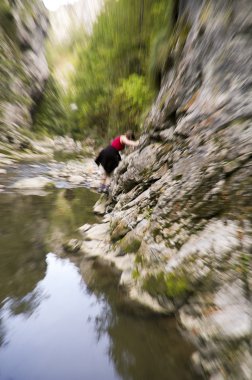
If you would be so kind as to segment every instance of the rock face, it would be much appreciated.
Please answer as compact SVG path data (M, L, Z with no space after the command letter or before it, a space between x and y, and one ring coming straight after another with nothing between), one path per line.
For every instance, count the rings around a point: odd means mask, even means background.
M251 198L252 194L251 162L252 142L252 88L251 84L252 62L252 4L250 0L232 1L202 1L191 0L186 8L184 1L180 2L179 12L174 40L162 72L161 89L145 124L145 132L141 138L139 148L122 162L117 170L110 202L110 227L111 241L120 255L131 255L133 268L121 274L130 288L142 295L146 294L170 313L176 313L181 326L198 348L198 353L194 355L194 361L210 379L252 379L252 358L251 354L252 334L251 270L252 238Z
M45 56L44 41L46 36L48 24L48 20L45 8L41 0L34 0L26 1L18 0L12 1L2 0L0 7L0 74L1 78L0 89L0 142L5 143L11 143L15 149L20 148L25 148L27 143L21 134L22 128L28 128L31 126L33 110L36 103L40 97L47 79L49 72Z

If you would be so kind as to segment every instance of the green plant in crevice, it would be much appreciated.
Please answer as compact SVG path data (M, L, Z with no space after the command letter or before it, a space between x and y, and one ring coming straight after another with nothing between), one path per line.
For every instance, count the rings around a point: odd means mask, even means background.
M132 272L132 277L134 280L138 280L139 276L140 278L140 273L138 268L136 267L135 267Z

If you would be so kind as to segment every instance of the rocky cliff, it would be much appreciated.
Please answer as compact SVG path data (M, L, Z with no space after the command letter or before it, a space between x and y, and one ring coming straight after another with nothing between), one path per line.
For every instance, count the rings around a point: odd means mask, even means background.
M109 212L101 227L83 228L86 239L82 249L94 257L99 255L113 263L122 271L121 282L128 290L130 296L160 312L176 315L181 328L194 343L198 350L194 357L195 364L211 379L252 379L252 318L251 286L252 223L251 210L252 180L251 176L252 130L252 88L251 84L252 62L252 4L250 0L233 1L227 0L192 1L180 1L176 16L177 20L173 38L167 52L167 58L161 69L161 86L159 94L145 123L145 131L140 140L140 147L122 162L117 171L108 208ZM105 247L106 231L109 225L110 239ZM96 239L96 243L91 244L89 239Z
M28 128L31 126L34 107L41 95L44 85L49 73L45 56L44 41L47 33L48 21L46 11L41 0L2 0L0 7L0 75L1 79L0 86L0 141L3 143L11 143L15 149L22 148L26 143L20 132L24 128Z

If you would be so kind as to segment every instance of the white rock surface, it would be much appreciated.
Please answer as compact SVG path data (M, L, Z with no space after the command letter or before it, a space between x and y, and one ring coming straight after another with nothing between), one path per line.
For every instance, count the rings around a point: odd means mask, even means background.
M38 177L28 178L22 179L13 184L12 187L16 189L40 189L44 188L48 186L53 186L53 185L52 181L47 178L43 177L44 176L40 176Z

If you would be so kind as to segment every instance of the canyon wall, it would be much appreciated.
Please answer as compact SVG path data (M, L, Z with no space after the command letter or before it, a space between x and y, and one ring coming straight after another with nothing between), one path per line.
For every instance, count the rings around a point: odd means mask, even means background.
M128 288L129 294L141 301L147 296L166 313L176 314L182 331L193 341L198 350L194 357L195 364L211 379L252 379L252 326L251 277L252 231L251 201L252 197L251 159L252 147L252 4L250 0L233 1L222 0L194 1L181 1L177 10L177 21L175 31L167 53L167 58L161 69L161 85L159 94L145 123L139 148L123 160L116 173L109 206L111 242L118 257L127 256L132 264L122 271L121 283Z
M48 21L47 12L41 0L2 0L0 7L0 74L1 78L0 87L0 134L1 150L4 151L4 144L12 144L13 149L19 149L25 147L27 143L23 135L32 125L32 118L35 107L40 98L49 74L48 66L46 61L44 44L48 26Z

